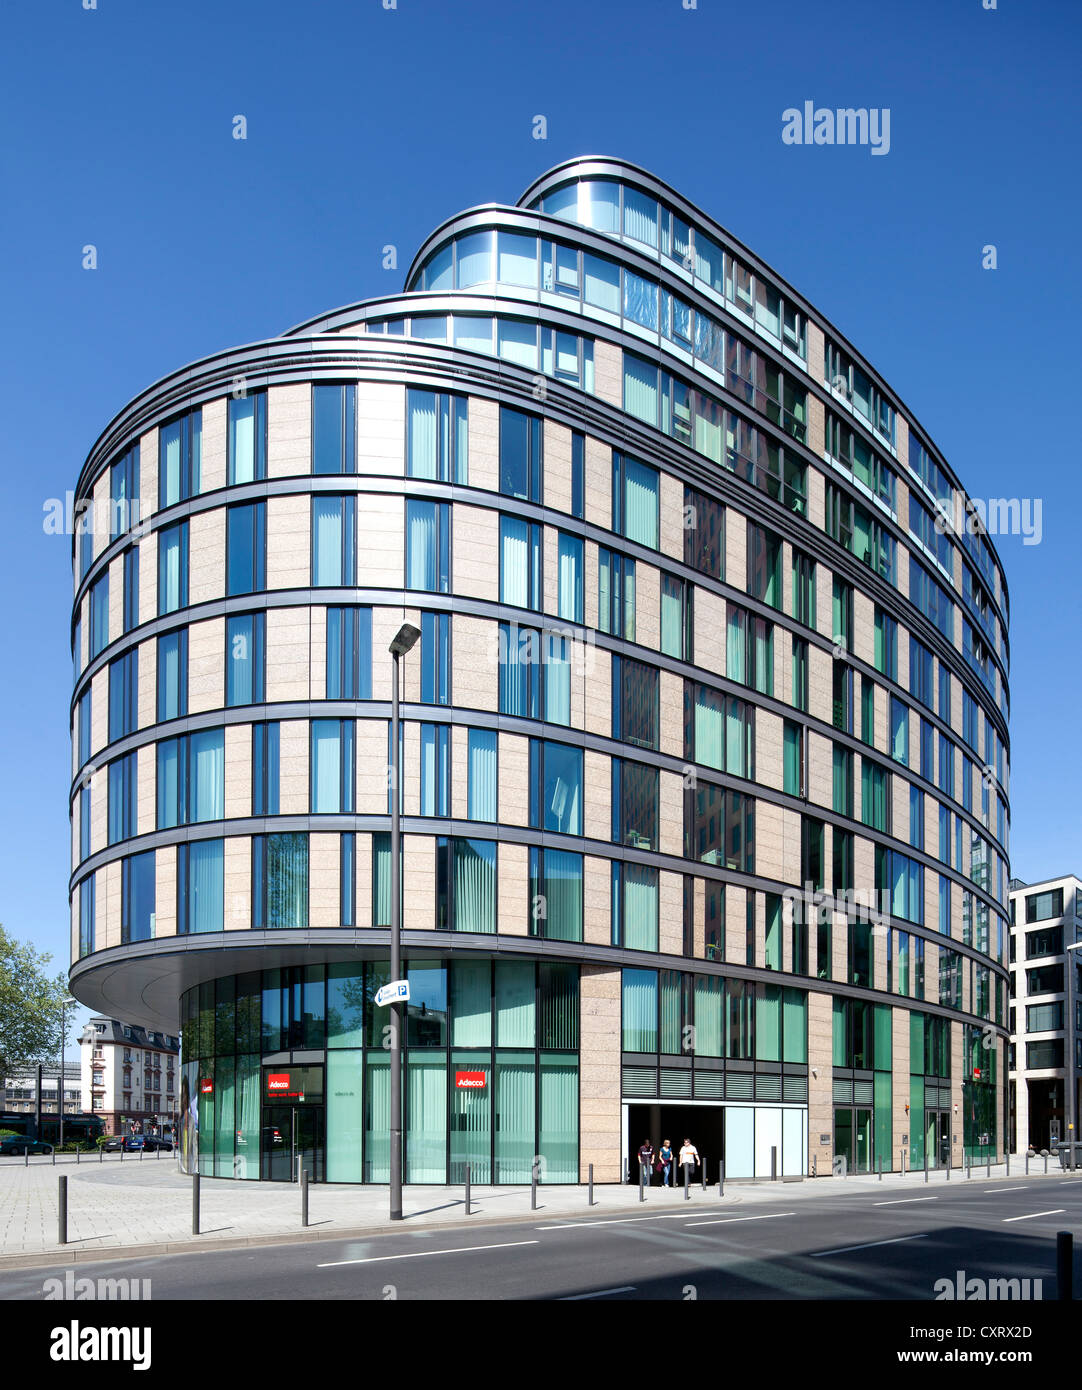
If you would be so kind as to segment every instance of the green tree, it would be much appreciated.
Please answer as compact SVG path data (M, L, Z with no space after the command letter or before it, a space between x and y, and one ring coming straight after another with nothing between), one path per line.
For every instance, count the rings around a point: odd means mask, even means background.
M51 1062L58 1057L61 1046L61 1005L70 998L64 972L50 979L45 970L52 956L37 952L30 944L16 941L0 925L0 1075L10 1074L12 1070L40 1061Z

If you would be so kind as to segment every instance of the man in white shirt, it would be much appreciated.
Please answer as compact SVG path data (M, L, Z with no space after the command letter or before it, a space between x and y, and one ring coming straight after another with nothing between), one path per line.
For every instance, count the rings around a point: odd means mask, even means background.
M685 1139L679 1153L679 1164L685 1171L685 1176L689 1182L694 1173L688 1171L688 1167L693 1171L700 1159L697 1150L688 1137Z

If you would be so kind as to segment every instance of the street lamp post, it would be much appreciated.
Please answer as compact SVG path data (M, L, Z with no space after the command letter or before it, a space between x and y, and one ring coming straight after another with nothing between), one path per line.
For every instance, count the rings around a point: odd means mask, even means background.
M1070 955L1072 951L1082 950L1082 940L1066 945L1065 959L1067 970L1066 993L1066 1013L1064 1033L1064 1044L1066 1053L1067 1083L1069 1090L1069 1102L1065 1094L1065 1118L1068 1124L1068 1143L1077 1143L1078 1133L1076 1059L1076 1031L1075 1012L1076 1004L1075 975L1076 965ZM1071 1166L1074 1167L1075 1151L1072 1147L1071 1154Z
M413 647L421 635L420 630L409 623L403 623L390 645L393 678L392 693L390 777L391 801L391 843L390 847L391 905L390 978L397 981L400 974L401 890L400 863L400 793L399 712L400 661ZM402 1005L397 998L391 1003L390 1040L390 1220L402 1220L402 1104L401 1059Z

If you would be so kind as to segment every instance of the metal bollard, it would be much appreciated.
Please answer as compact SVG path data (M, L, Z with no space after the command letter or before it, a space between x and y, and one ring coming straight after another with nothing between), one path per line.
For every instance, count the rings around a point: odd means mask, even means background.
M812 1159L812 1177L817 1177L817 1154L813 1154Z
M24 1167L29 1167L29 1147L27 1146L24 1150Z
M901 1175L904 1179L905 1173L906 1151L904 1148L900 1151L901 1159L901 1165L900 1169Z
M684 1194L685 1200L690 1200L689 1182L690 1168L690 1164L686 1163L683 1165L684 1181Z
M531 1174L531 1210L536 1210L537 1206L537 1166L536 1163L532 1165Z
M644 1175L644 1165L640 1162L639 1169L639 1198L640 1202L645 1202Z
M471 1172L471 1166L468 1162L465 1166L465 1213L467 1216L471 1214L471 1198L470 1194Z
M707 1166L705 1156L702 1156L701 1161L701 1190L705 1193L707 1186Z
M951 1168L952 1154L948 1152L946 1167L946 1179L949 1183L951 1175Z
M987 1178L990 1179L992 1175L991 1171L992 1167L991 1159L991 1155L989 1155L987 1161Z
M1048 1168L1048 1154L1045 1150L1044 1157L1044 1172L1047 1176Z
M882 1179L882 1158L880 1155L877 1160L878 1172L878 1179L881 1183Z
M971 1179L972 1173L971 1157L967 1154L966 1159L966 1177L967 1181Z
M62 1175L59 1179L58 1206L58 1244L67 1245L67 1177Z
M80 1161L81 1153L81 1149L76 1149L76 1162L78 1167Z
M304 1168L301 1173L301 1218L302 1228L308 1228L309 1173L307 1168Z
M771 1182L776 1181L777 1177L777 1150L776 1146L771 1146Z
M929 1171L928 1160L927 1145L925 1145L924 1156L924 1182L928 1184L929 1178Z
M99 1145L99 1163L103 1163L104 1153L104 1147Z
M1071 1232L1058 1232L1056 1239L1057 1265L1057 1301L1073 1301L1073 1236Z
M144 1149L140 1147L139 1154L139 1159L141 1163L144 1153Z
M120 1162L123 1163L125 1149L123 1143L120 1149Z
M200 1176L197 1172L192 1178L192 1234L197 1236L200 1232Z
M588 1204L591 1208L594 1204L594 1179L593 1164L588 1164Z
M1025 1157L1025 1176L1029 1176L1029 1151L1027 1150Z
M719 1198L724 1196L724 1160L719 1161Z
M1009 1149L1005 1149L1006 1176L1010 1177L1010 1154Z

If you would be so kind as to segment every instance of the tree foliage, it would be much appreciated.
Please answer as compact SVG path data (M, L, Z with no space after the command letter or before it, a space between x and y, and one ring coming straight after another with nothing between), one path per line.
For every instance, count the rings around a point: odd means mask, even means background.
M0 925L0 1074L9 1074L13 1070L41 1061L55 1061L61 1050L61 1005L70 999L65 973L50 978L45 969L51 959L50 955L37 952L30 944L16 941Z

